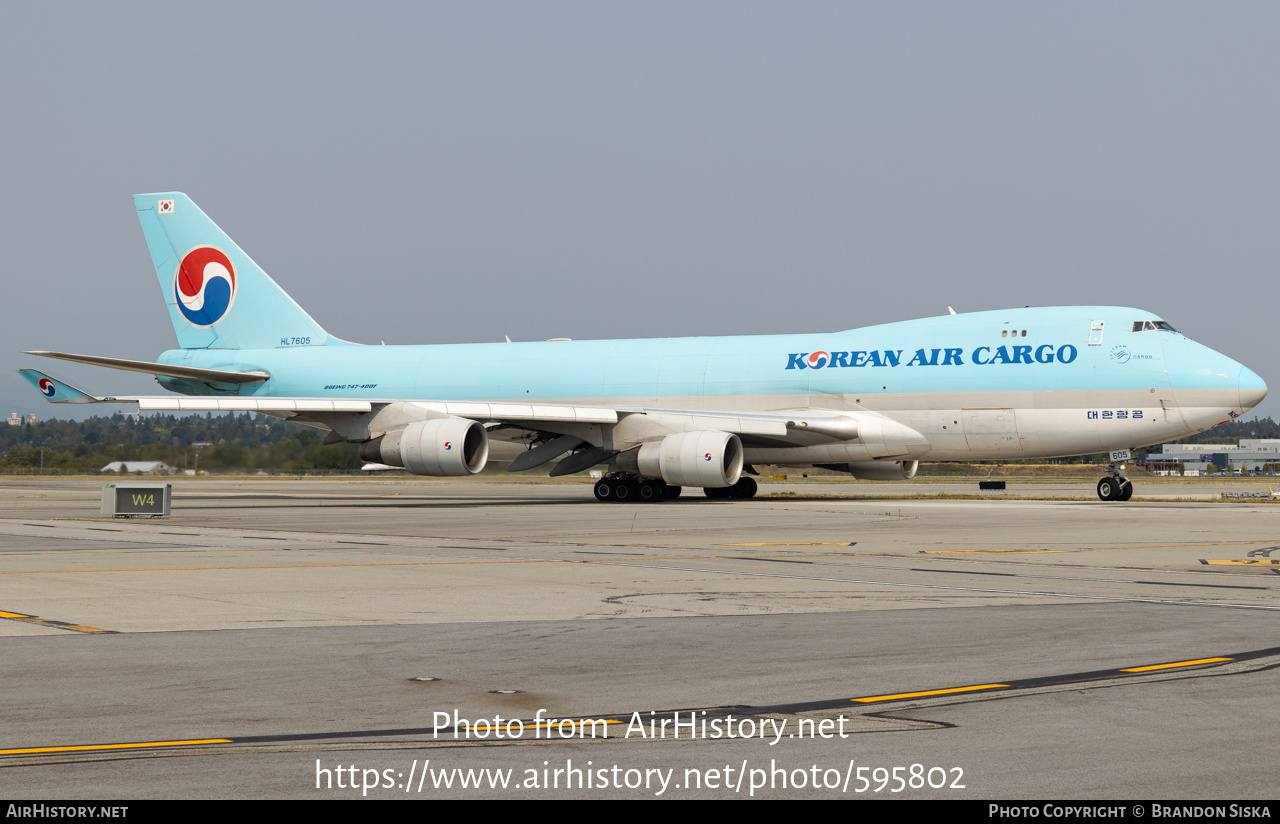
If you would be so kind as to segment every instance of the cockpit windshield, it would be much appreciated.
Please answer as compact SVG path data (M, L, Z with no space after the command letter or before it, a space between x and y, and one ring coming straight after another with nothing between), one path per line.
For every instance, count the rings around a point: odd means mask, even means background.
M1144 320L1146 321L1134 321L1132 329L1133 332L1156 331L1177 332L1168 322L1160 321Z

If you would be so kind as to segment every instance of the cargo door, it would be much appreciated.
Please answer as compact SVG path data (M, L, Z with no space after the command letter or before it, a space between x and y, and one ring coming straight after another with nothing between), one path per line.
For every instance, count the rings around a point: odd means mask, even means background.
M1015 411L1010 408L990 408L986 409L961 409L962 422L967 443L970 450L995 456L1020 454L1022 450L1021 439L1018 432Z

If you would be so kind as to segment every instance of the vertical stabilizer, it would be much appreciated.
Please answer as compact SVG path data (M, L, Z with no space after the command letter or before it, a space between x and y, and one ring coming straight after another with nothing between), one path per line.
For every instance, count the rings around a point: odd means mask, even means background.
M134 195L135 206L180 346L186 348L252 349L337 343L210 219L184 193L170 192Z

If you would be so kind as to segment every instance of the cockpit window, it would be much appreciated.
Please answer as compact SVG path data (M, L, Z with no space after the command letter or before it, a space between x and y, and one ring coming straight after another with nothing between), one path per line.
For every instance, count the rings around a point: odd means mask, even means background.
M1132 329L1133 332L1153 331L1158 331L1177 332L1169 323L1162 321L1148 321L1134 321Z

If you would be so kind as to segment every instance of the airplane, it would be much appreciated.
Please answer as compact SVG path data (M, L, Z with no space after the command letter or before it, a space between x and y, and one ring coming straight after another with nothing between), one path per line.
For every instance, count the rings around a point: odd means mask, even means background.
M707 498L750 498L756 493L755 466L816 466L872 480L911 479L922 461L1017 460L1109 453L1112 461L1096 488L1101 501L1128 501L1134 490L1123 466L1136 448L1184 437L1238 417L1261 402L1268 388L1254 371L1185 336L1148 310L1107 306L1016 308L947 315L836 332L751 336L393 346L361 345L335 338L299 306L184 193L135 194L134 204L179 344L153 362L47 351L25 353L152 375L175 396L129 397L92 396L32 368L18 371L52 403L136 403L141 411L252 411L327 430L326 443L353 442L370 468L398 467L426 476L469 476L485 468L492 440L527 447L506 468L514 473L554 463L549 475L560 476L608 465L593 491L597 500L654 502L673 499L686 487L702 488Z

